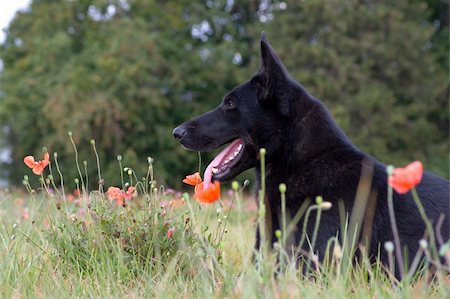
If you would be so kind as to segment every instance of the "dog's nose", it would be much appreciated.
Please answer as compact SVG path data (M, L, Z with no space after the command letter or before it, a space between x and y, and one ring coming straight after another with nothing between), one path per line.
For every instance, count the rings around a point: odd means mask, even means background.
M174 136L177 140L181 140L185 134L186 132L184 128L183 130L183 128L179 126L177 127L173 130L173 134Z

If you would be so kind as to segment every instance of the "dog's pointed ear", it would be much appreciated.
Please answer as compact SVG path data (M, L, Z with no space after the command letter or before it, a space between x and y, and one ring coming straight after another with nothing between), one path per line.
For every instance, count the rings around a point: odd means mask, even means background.
M277 77L273 79L286 79L288 76L288 74L285 67L281 61L268 41L266 33L263 31L261 35L260 45L261 55L261 63L260 68L258 73L264 74L269 80L271 76Z
M287 107L289 103L285 103L284 99L278 97L277 91L282 90L287 84L289 76L285 67L271 46L264 31L263 33L262 31L260 44L261 48L261 64L257 73L252 80L258 85L258 99L263 103L267 103L270 99L279 101L275 104L279 107L280 112L285 115L289 112Z

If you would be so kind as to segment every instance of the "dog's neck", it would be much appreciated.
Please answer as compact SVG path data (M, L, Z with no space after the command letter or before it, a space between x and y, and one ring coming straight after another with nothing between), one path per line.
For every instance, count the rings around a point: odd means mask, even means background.
M299 90L299 94L291 107L296 110L291 114L299 116L286 122L283 129L286 134L280 134L277 149L267 156L265 171L269 189L278 194L278 183L295 184L305 184L305 189L309 189L307 182L314 179L318 181L325 181L327 176L326 170L332 167L343 167L348 161L352 163L362 157L362 153L353 145L345 134L337 125L324 105L318 100L309 95L303 90ZM256 164L256 178L259 186L261 174L261 166ZM355 183L359 174L359 169L355 173Z
M294 136L294 138L298 138L296 143L290 142L284 142L285 148L280 150L290 151L294 152L298 162L302 164L320 158L324 154L338 150L344 149L357 151L356 147L352 144L350 140L334 121L327 108L318 100L306 93L305 92L294 107L297 111L293 114L300 116L293 118L290 124L286 129L291 131L286 136ZM294 145L290 149L289 145Z

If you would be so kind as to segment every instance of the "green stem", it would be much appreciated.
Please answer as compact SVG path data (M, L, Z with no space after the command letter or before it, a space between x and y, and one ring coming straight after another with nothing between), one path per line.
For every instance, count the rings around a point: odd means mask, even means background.
M70 131L69 133L69 137L72 145L74 149L75 154L75 158L77 169L81 182L81 189L84 194L85 192L85 187L84 180L80 167L78 157L78 153L77 148L72 137L72 133Z
M118 156L117 157L117 158L119 166L120 174L121 178L122 190L124 189L124 182L123 169L121 161L122 161L122 156L120 155Z
M91 140L91 142L96 159L98 173L99 191L103 193L103 183L102 179L101 174L100 162L98 153L96 149L95 142L94 140Z
M54 163L55 165L60 178L61 189L62 191L64 201L66 201L65 191L64 184L64 180L62 172L61 172L57 158L57 155L55 151L54 156Z
M314 248L318 233L318 229L320 224L322 209L320 205L319 205L317 209L316 220L313 233L311 245L311 249L314 253Z
M388 207L391 225L394 240L395 248L395 252L397 260L398 266L399 266L400 278L402 279L404 275L404 267L400 244L399 235L394 212L393 199L393 195L392 186L388 184Z
M439 262L439 256L436 247L435 235L433 229L432 225L425 212L425 210L420 200L416 190L414 187L411 191L412 193L413 198L418 208L420 214L425 223L427 232L429 236L430 242L430 246L435 259Z
M87 165L87 161L82 162L84 163L84 167L86 179L86 191L87 191L89 184L89 179Z
M301 250L307 234L306 230L308 221L311 211L316 209L319 207L316 205L311 205L306 211L303 223L302 235L294 256L297 257Z
M258 221L259 229L260 245L260 251L265 252L266 242L265 219L265 212L266 214L265 205L265 200L264 202L265 196L265 154L266 152L264 148L261 148L260 151L261 178L261 188L259 192L259 198Z
M282 247L285 251L286 249L287 230L286 215L286 197L285 192L281 192L281 205L282 223Z
M198 162L199 160L198 165L198 171L200 175L201 173L201 152L198 152Z

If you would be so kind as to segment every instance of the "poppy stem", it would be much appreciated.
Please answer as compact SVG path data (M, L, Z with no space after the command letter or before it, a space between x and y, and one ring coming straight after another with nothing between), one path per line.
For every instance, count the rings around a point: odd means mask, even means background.
M83 193L85 193L86 189L84 188L86 188L84 183L84 179L80 168L78 157L78 153L77 148L72 137L72 132L68 132L70 133L68 134L72 145L74 149L75 154L75 158L77 169L81 182L81 188Z
M439 263L439 257L436 246L435 236L432 225L429 219L426 214L423 206L417 193L416 188L414 188L410 191L412 192L412 196L418 208L420 214L425 223L427 232L428 233L430 242L431 250L437 262Z
M56 169L58 173L59 174L61 187L63 198L66 204L66 199L64 185L64 180L62 172L61 172L57 158L57 154L55 151L54 156L54 163L56 167ZM66 211L67 209L67 204L66 206Z
M265 198L265 158L266 150L262 147L259 152L260 153L261 177L261 184L259 192L258 220L259 242L259 254L261 265L263 260L263 256L265 255L267 246L266 241L266 228L265 217L266 213Z
M199 160L198 165L198 171L200 175L201 171L201 166L202 162L201 164L202 160L201 162L202 157L201 156L201 152L197 152L198 154L198 162Z
M100 161L98 153L96 149L95 142L95 140L91 140L91 144L95 155L96 159L98 174L99 191L102 193L103 193L103 181L101 175Z
M395 248L395 254L397 259L398 269L399 267L400 278L403 279L404 273L404 268L403 259L401 251L401 246L399 238L398 228L397 228L395 216L394 211L392 186L388 183L388 207L391 225L394 240Z

